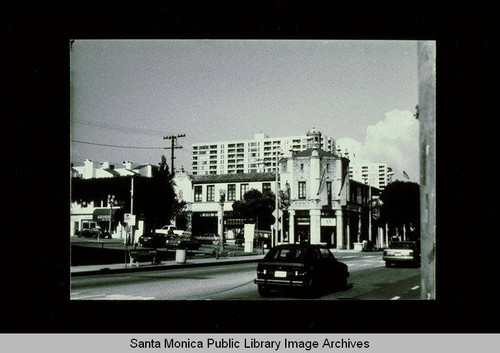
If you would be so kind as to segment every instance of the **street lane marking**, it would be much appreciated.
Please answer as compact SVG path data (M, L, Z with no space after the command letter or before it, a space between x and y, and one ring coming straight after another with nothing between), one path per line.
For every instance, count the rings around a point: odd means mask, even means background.
M421 287L418 285L416 286L411 288L411 290L415 290Z
M396 297L391 298L391 300L398 300L402 297L398 296L394 296Z

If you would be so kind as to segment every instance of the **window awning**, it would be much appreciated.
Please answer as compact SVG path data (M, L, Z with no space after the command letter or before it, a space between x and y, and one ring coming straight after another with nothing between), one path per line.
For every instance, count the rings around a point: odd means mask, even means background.
M100 209L95 209L93 213L93 220L96 221L108 221L109 223L110 217L110 208L102 208ZM111 211L111 221L115 221L115 213L118 208L112 208Z

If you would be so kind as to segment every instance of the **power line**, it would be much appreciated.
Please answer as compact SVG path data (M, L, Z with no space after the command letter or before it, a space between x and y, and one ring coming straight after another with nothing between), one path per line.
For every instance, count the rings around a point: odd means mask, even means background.
M76 140L72 140L72 142L85 144L92 145L100 146L117 148L134 149L164 149L164 147L152 147L132 146L126 146L112 145L95 143L80 141Z
M81 125L89 126L112 130L119 131L127 133L137 133L149 135L161 136L165 134L164 132L145 129L134 128L114 125L113 126L102 123L93 122L89 121L80 121L74 120L71 122Z

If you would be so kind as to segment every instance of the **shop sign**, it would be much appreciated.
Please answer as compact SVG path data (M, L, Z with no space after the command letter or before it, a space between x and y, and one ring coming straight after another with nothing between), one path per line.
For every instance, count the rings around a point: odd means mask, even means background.
M110 217L109 213L108 215L98 214L99 215L95 215L97 216L95 217L97 221L108 221L109 223Z
M202 212L198 215L200 215L200 217L217 217L217 212Z
M310 225L310 218L306 218L298 217L297 220L297 224L300 225Z
M322 218L321 221L321 226L336 226L336 218Z

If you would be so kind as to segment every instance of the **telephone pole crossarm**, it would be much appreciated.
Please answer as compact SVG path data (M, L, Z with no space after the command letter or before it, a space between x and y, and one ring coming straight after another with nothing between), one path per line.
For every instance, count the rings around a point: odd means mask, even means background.
M175 149L183 148L182 146L178 146L177 143L177 139L186 136L185 134L178 134L180 135L175 135L165 136L164 139L170 139L171 141L171 145L170 147L166 147L163 149L171 149L171 173L174 174L175 172L174 166L175 152L174 154Z

